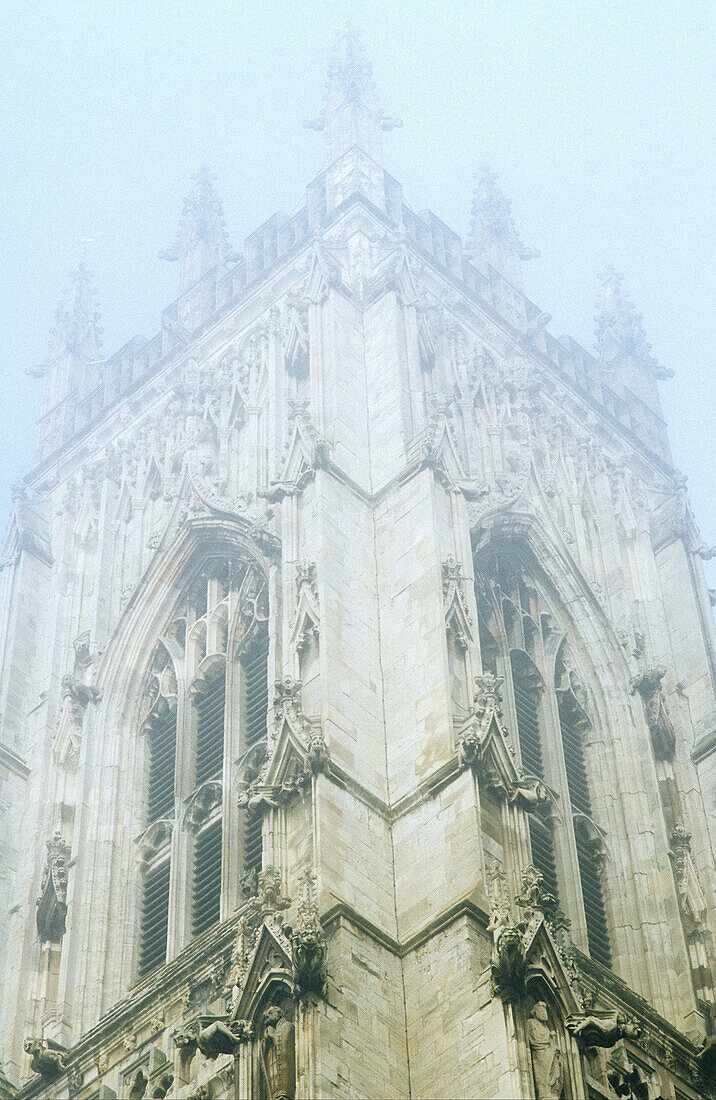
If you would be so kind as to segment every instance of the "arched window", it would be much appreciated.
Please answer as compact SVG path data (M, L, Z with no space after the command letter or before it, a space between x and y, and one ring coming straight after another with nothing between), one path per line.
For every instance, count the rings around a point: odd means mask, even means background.
M491 548L475 563L480 642L484 666L507 680L505 696L515 702L511 717L517 736L521 764L527 776L538 778L557 795L558 811L550 820L535 812L527 815L532 861L543 876L543 884L571 920L592 957L607 967L612 965L603 877L605 847L602 833L593 820L584 738L591 729L585 696L574 673L568 672L565 662L568 642L566 632L559 624L560 617L535 578L539 572L526 549L509 542ZM573 882L578 869L579 881Z
M151 665L143 731L145 735L145 832L138 840L141 850L141 884L138 929L138 973L141 978L222 919L223 889L229 875L234 882L246 871L261 871L262 840L260 815L247 817L242 850L232 857L238 865L227 869L222 864L233 846L226 843L224 823L232 771L225 762L239 756L242 750L266 740L268 699L268 621L265 577L253 563L217 555L207 558L187 582L186 593L168 623Z

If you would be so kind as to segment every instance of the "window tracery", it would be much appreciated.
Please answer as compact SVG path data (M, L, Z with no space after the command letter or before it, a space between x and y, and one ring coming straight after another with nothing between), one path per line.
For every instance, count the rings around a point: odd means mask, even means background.
M594 821L585 745L592 729L588 699L575 670L567 635L559 627L559 618L535 579L526 551L508 541L486 552L476 563L476 590L479 634L483 665L505 680L505 704L516 732L523 777L540 780L555 797L560 811L549 815L530 813L527 820L533 864L542 875L546 889L579 929L591 956L606 966L612 965L603 877L607 850L603 832Z
M145 738L145 831L137 841L141 890L138 942L138 973L141 978L219 920L222 914L222 884L228 875L224 827L233 769L224 765L229 757L265 740L268 705L268 601L264 573L246 559L219 555L207 557L186 584L185 592L155 650L146 679L140 728ZM261 814L246 817L242 849L232 875L261 870L262 850ZM180 872L177 860L188 865L188 872Z

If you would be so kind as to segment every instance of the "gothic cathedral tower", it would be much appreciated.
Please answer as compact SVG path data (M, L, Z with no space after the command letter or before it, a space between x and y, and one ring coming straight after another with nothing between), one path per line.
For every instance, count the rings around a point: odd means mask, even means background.
M398 125L379 109L369 66L351 32L340 37L320 118L327 158L295 215L275 214L233 254L211 172L198 172L167 259L177 264L180 296L163 314L160 333L104 357L90 273L77 269L45 362L38 462L18 487L3 552L0 780L1 1097L303 1100L363 1097L656 1098L696 1100L714 1088L714 879L716 726L714 625L700 558L706 556L670 455L656 384L662 376L621 278L608 269L599 285L596 358L569 338L554 339L521 285L525 249L492 172L479 171L466 243L430 212L414 213L382 163L382 132Z

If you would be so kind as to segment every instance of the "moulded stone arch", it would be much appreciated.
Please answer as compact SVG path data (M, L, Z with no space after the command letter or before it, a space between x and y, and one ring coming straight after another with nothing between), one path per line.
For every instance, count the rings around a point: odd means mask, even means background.
M132 982L136 932L134 918L138 888L128 870L133 864L134 841L143 828L137 779L143 748L142 738L126 736L142 719L140 700L152 654L160 638L174 659L176 648L166 634L189 580L207 557L246 562L258 577L268 577L268 562L252 537L251 524L237 517L202 515L185 520L172 544L153 558L107 644L98 665L95 682L102 687L101 705L94 716L93 728L103 734L86 738L86 766L82 771L83 791L78 791L79 810L76 821L78 857L74 877L80 891L84 877L107 883L107 889L88 892L89 903L82 922L76 922L72 933L82 941L73 943L65 981L85 990L78 1027L83 1029L96 1023L105 1005L123 994ZM188 686L179 683L180 694Z

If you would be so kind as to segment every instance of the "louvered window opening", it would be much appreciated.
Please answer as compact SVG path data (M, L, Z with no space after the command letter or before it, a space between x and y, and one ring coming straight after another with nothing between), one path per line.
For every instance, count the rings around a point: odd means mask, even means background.
M267 737L268 681L268 643L265 637L252 654L247 656L242 663L244 694L243 721L243 745L246 750ZM245 815L244 826L243 872L255 871L259 873L262 868L262 814L248 811Z
M513 667L513 683L516 707L518 736L523 766L528 773L544 780L544 776L536 689L523 683L520 670ZM558 901L558 885L553 837L550 828L531 813L528 819L533 865L543 874L543 887Z
M224 744L225 683L223 674L199 701L197 707L196 776L195 781L197 786L206 781L221 775L223 768Z
M576 830L576 842L578 862L585 914L589 952L592 957L606 967L610 968L612 960L611 955L600 872L588 839L580 830Z
M569 712L565 705L560 705L560 726L569 794L572 807L574 811L591 816L591 810L588 785L583 750L582 735L577 718Z
M172 712L163 722L152 729L149 735L149 764L147 810L148 821L152 822L173 811L174 801L176 744L176 712Z
M220 915L222 845L222 825L220 820L208 827L196 838L194 851L193 878L192 932L195 937L219 921Z
M606 967L611 967L611 957L601 877L594 851L582 829L576 828L575 836L590 955ZM583 748L582 735L577 718L566 706L560 705L560 726L570 800L573 811L591 818L591 809Z
M157 868L147 871L144 879L142 899L140 948L138 972L140 978L166 962L167 943L170 865L168 860Z

